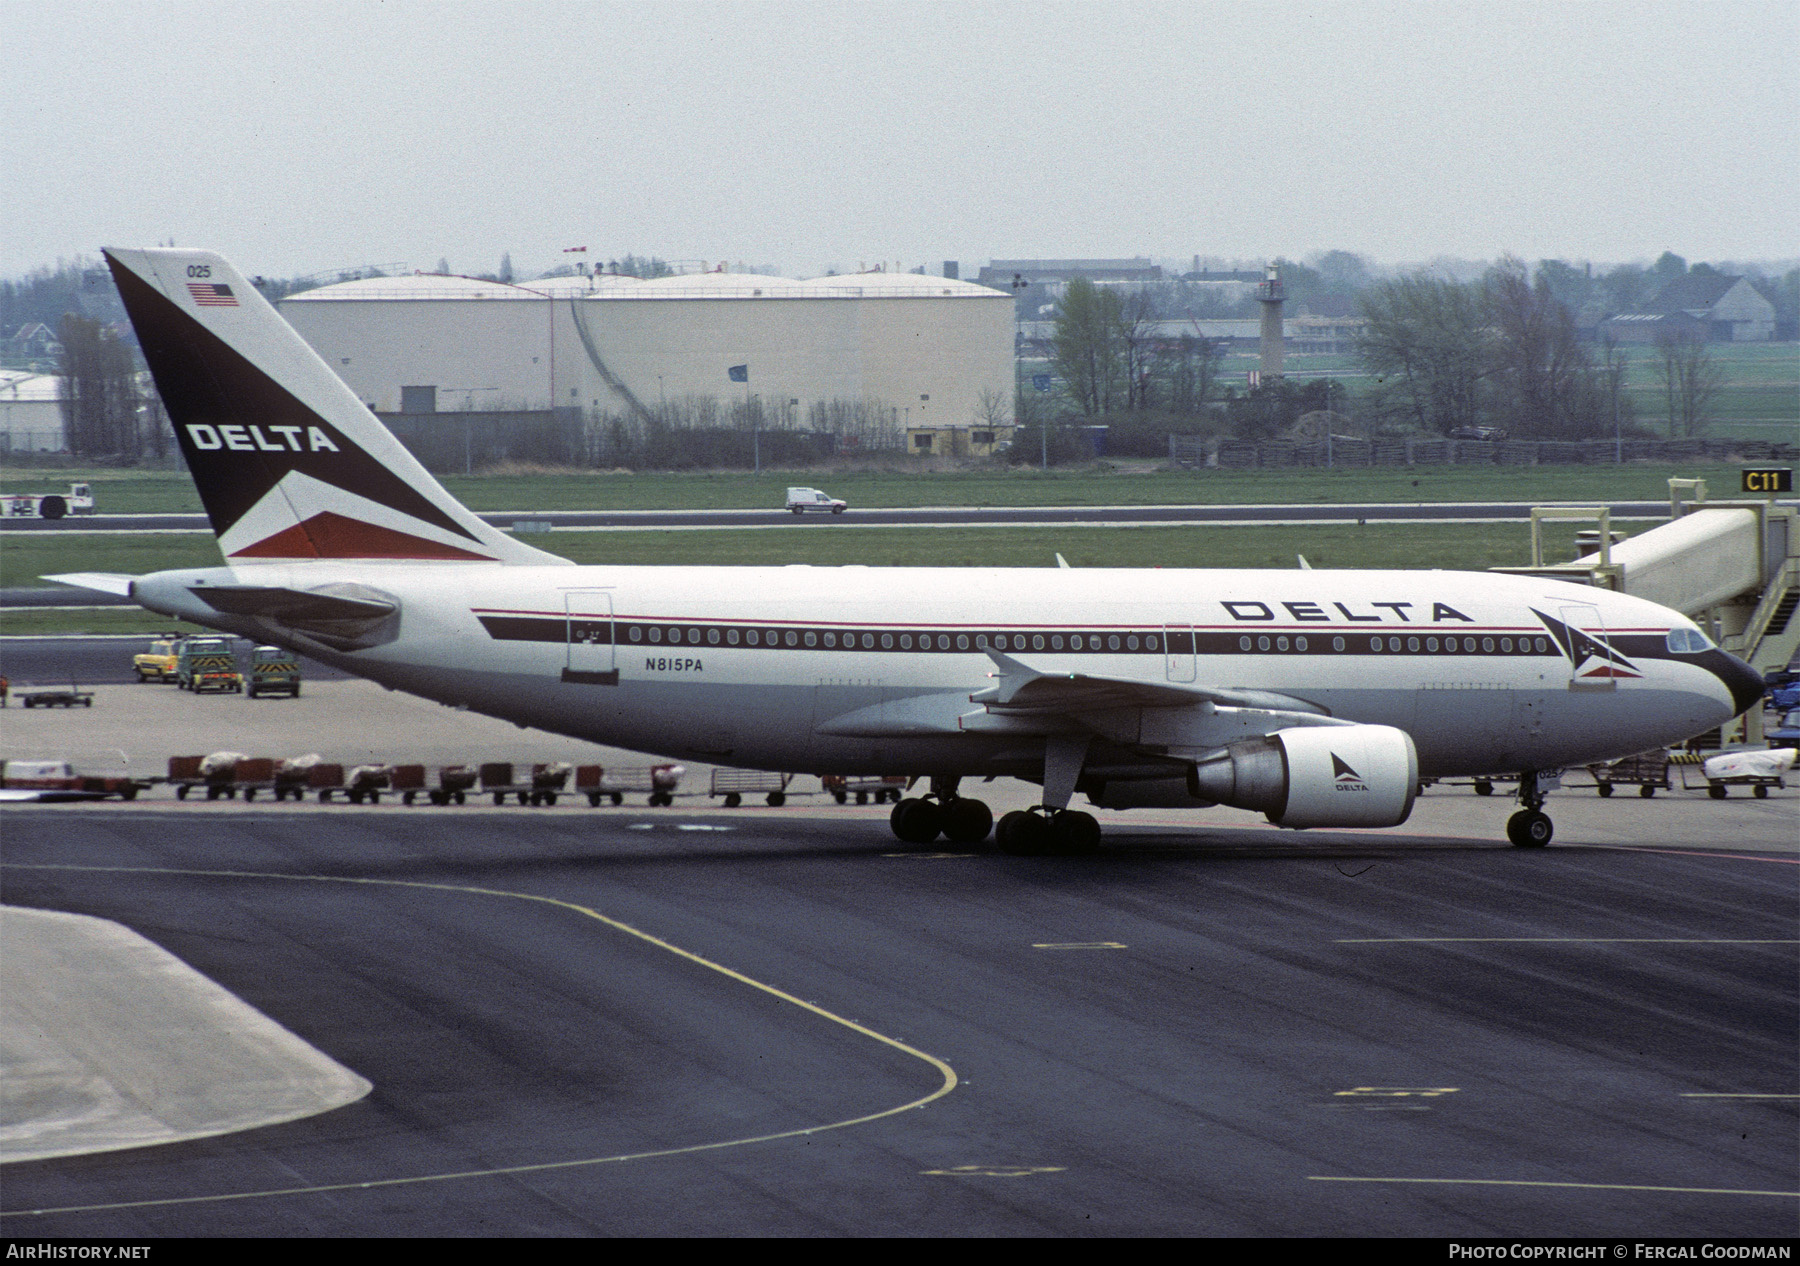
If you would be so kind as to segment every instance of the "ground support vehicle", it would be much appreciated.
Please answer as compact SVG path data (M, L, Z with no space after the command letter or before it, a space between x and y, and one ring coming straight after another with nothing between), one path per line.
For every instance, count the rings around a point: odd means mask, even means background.
M605 789L605 771L603 766L596 764L586 764L575 767L575 793L587 796L590 806L598 807L604 797L610 796L613 804L618 805L623 803L623 793L618 791L609 791Z
M177 688L199 693L209 691L242 692L243 682L229 638L189 637L181 642L177 658Z
M438 785L428 792L428 797L434 805L463 804L469 790L475 786L478 780L478 771L465 765L442 766L438 773Z
M1704 760L1699 769L1709 795L1713 799L1725 799L1732 785L1750 786L1755 798L1767 798L1770 788L1785 789L1785 773L1793 767L1797 751L1791 748L1768 748L1723 752ZM1688 772L1693 766L1684 762L1682 772L1684 788L1688 788Z
M21 693L19 697L24 707L72 707L76 706L91 707L94 696L92 692L79 691L73 684L67 689L38 690L27 693Z
M567 785L571 767L565 762L538 763L532 766L529 778L515 780L515 766L508 762L488 762L481 765L479 771L482 794L492 794L496 806L503 805L508 795L516 796L519 805L554 805L558 795Z
M72 483L67 494L19 494L0 497L0 518L39 518L55 520L70 515L94 514L95 506L89 483Z
M820 779L825 792L832 795L839 804L845 804L852 795L857 804L866 804L872 799L877 805L891 799L896 804L901 799L907 783L906 775L897 775L874 778L860 778L837 775L825 775Z
M840 515L847 507L845 500L833 498L821 491L810 487L788 487L786 495L785 507L795 515L802 515L808 512L827 512Z
M1770 748L1785 747L1800 749L1800 707L1787 712L1778 726L1765 731L1765 740Z
M301 673L298 656L279 647L263 645L253 649L250 675L244 687L247 697L253 698L265 695L285 695L289 697L299 697L301 682Z
M710 796L722 796L725 807L738 808L746 794L764 794L768 806L778 807L784 804L793 774L722 767L714 767L711 777Z
M422 764L401 764L392 767L391 790L401 795L405 805L413 805L419 796L423 795L434 805L460 804L464 802L467 790L475 785L478 776L476 771L461 765L439 767L437 786L430 786L427 767Z
M352 804L372 803L379 804L382 791L389 790L392 784L393 767L385 764L370 764L356 766L349 770L345 780L345 794Z
M275 772L274 796L278 800L291 798L297 801L302 800L310 786L310 772L318 762L316 757L291 758L278 762Z
M392 767L391 780L391 789L401 795L405 805L411 806L419 793L426 790L427 784L426 767L422 764L397 764Z
M1628 757L1612 763L1590 766L1589 771L1595 781L1598 795L1604 798L1612 796L1615 785L1637 785L1641 798L1653 798L1657 789L1672 790L1673 784L1669 773L1670 761L1666 751L1656 750Z
M249 765L248 773L252 786L246 798L252 798L255 788L275 786L273 761L250 758L234 752L217 752L207 755L173 756L169 758L166 782L175 788L177 799L185 800L195 791L204 790L206 800L229 799L234 797L239 787L239 765Z
M329 803L334 794L345 790L344 766L338 763L321 762L309 765L305 771L305 790L315 794L319 803Z
M168 682L177 680L177 663L182 636L173 633L154 639L146 652L133 656L133 666L139 682Z
M0 762L0 788L43 792L47 799L99 799L115 795L126 800L135 799L138 793L152 784L147 780L134 779L124 774L91 774L77 771L71 763L61 760L26 760L11 759Z
M586 766L582 769L596 771L589 776L592 781L584 784L578 772L577 790L586 793L591 804L597 806L602 797L610 798L614 805L622 804L627 793L647 792L647 803L653 807L665 807L672 804L686 767L676 764L661 764L652 766L616 768L602 771L599 766Z

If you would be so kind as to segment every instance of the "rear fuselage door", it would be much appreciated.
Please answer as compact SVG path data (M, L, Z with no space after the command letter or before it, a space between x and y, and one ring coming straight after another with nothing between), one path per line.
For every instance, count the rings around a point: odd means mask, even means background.
M612 590L571 590L564 593L565 602L567 657L561 678L567 683L617 685L618 677L614 652Z
M1165 671L1167 680L1177 682L1192 682L1196 680L1195 637L1192 625L1166 625L1164 631Z

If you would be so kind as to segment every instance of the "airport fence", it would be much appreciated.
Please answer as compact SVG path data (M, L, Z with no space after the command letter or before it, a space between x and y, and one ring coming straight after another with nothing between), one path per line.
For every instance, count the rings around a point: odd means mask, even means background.
M1430 465L1596 465L1640 461L1667 462L1700 461L1794 461L1800 454L1795 445L1769 441L1685 439L1681 440L1482 441L1424 437L1368 440L1334 437L1329 441L1211 439L1171 435L1168 448L1171 465L1194 469L1355 468Z

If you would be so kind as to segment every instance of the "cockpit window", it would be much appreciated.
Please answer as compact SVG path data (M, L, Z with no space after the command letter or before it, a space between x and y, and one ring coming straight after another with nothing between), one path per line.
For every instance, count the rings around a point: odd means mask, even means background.
M1712 649L1714 644L1702 633L1692 628L1676 628L1669 632L1666 639L1667 650L1675 654L1696 654Z

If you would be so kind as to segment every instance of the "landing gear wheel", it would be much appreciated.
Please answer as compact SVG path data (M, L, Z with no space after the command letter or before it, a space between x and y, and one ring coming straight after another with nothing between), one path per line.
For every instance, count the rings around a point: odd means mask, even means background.
M1507 826L1508 838L1516 848L1542 848L1549 844L1553 836L1553 824L1548 816L1539 811L1527 809L1514 814L1509 820Z
M896 804L890 815L890 826L897 838L907 843L921 845L929 843L937 838L942 828L942 814L937 804L921 798L908 798Z
M1004 853L1015 856L1031 856L1044 854L1049 849L1049 824L1037 813L1026 811L1013 811L1002 816L995 832L996 846Z
M978 844L987 838L995 823L991 811L984 802L974 799L957 797L942 807L940 813L942 833L950 842L966 845Z
M1050 820L1048 826L1049 851L1058 855L1068 856L1089 855L1100 850L1101 828L1093 816L1081 811L1065 810L1057 813Z

